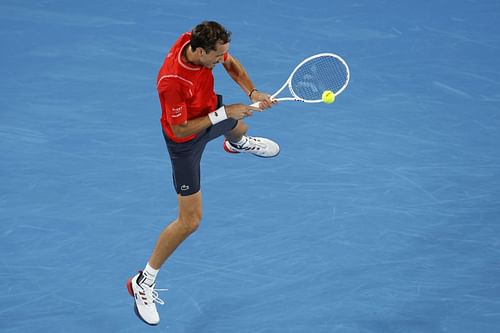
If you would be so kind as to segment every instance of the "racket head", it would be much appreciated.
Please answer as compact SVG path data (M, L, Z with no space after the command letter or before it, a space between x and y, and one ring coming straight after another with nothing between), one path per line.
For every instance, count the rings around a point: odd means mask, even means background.
M300 64L298 64L288 79L288 87L294 99L309 103L317 103L322 102L322 95L324 91L329 90L333 92L337 96L343 92L349 83L350 77L350 71L346 61L336 54L330 53L320 53L304 59Z

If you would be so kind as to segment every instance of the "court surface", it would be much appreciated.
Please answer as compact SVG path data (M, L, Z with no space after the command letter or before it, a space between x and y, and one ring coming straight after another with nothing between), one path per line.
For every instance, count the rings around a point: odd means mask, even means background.
M500 112L500 2L492 0L434 1L359 0L355 1L111 1L1 1L0 6L0 156L0 281L0 332L407 332L498 332L500 325ZM169 260L158 277L158 287L170 289L162 295L168 304L159 308L162 323L153 329L136 319L125 286L127 278L143 268L160 231L176 216L176 199L171 182L171 171L159 124L160 109L155 87L156 73L174 39L206 18L222 22L233 34L230 52L243 63L259 90L274 92L301 59L319 52L337 52L351 64L352 83L332 106L283 103L266 112L249 118L250 134L270 137L281 144L281 156L270 160L224 153L221 139L209 144L203 160L204 217L201 227ZM217 92L224 94L226 103L247 102L247 98L220 67L214 70Z

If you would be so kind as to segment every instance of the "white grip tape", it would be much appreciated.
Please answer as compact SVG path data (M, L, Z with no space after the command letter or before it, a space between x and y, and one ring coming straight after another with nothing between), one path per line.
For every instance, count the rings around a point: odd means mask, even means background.
M210 120L212 124L213 125L214 125L227 119L228 118L224 106L223 106L218 109L208 114Z

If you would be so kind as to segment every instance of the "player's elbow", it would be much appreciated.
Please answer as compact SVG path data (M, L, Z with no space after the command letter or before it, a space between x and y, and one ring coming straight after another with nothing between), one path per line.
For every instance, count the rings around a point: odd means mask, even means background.
M186 123L179 125L172 125L171 128L174 135L178 138L182 138L188 136L189 134L187 131L187 121Z

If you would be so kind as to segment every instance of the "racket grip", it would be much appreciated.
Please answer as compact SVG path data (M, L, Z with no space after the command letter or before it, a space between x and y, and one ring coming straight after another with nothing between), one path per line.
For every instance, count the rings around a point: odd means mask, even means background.
M250 106L260 108L259 106L260 102L256 102L252 104L250 104ZM271 99L274 103L274 101L279 101L284 99L282 98L274 99L271 95Z

